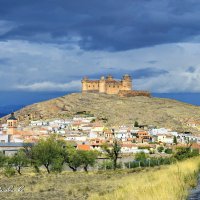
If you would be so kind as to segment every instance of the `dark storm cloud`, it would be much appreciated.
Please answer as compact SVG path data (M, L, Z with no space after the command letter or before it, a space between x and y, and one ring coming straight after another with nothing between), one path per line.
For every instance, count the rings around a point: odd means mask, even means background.
M104 1L94 0L76 0L72 1L68 0L46 0L42 1L36 0L20 0L16 1L8 0L1 0L0 5L0 20L12 22L16 25L12 30L7 31L0 36L0 40L15 39L20 39L38 42L63 43L73 42L74 37L80 38L76 41L82 49L91 50L103 50L118 51L150 46L158 44L186 41L200 34L200 2L197 0L176 0L165 0L161 1L155 0L108 0Z

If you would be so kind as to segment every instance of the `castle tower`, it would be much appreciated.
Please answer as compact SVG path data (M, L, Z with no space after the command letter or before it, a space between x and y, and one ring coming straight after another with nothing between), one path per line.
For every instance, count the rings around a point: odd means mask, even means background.
M99 82L99 93L106 93L106 82L104 76L102 76Z
M88 78L86 77L84 77L81 82L82 82L82 93L88 92L87 91L88 89L87 84Z
M15 116L14 117L14 113L11 113L11 115L7 120L8 129L7 132L9 134L14 134L15 131L17 127L17 120Z
M130 75L126 74L125 74L122 79L122 90L128 90L129 91L130 90L131 92L132 88L132 79Z
M105 78L109 81L112 81L113 79L114 78L110 75L109 75Z

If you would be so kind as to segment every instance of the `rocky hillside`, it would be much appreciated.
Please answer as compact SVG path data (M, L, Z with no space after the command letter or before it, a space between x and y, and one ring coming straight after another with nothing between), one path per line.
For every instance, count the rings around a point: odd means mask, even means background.
M47 119L58 118L66 118L72 116L76 114L84 114L84 113L96 116L100 120L104 121L108 125L112 125L133 124L136 119L140 124L148 124L155 125L161 127L167 127L172 128L176 130L181 130L188 131L193 129L187 127L185 122L189 119L200 120L200 107L184 103L174 100L161 98L135 97L120 97L111 95L95 94L88 94L74 93L69 95L63 96L58 98L43 102L34 104L26 107L16 112L17 117L18 116L19 120L28 123L29 120Z

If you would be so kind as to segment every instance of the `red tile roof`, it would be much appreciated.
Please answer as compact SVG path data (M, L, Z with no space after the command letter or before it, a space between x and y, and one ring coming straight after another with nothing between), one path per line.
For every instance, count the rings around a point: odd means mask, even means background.
M85 144L78 144L77 147L77 149L82 150L87 150L85 151L90 150L90 146Z

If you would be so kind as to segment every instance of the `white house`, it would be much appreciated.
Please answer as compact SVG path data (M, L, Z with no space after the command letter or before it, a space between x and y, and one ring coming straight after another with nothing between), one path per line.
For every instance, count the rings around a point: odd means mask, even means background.
M10 142L10 135L4 134L0 134L0 143L6 143Z
M166 134L170 131L168 129L164 128L161 128L157 129L152 129L148 131L150 135L155 135L162 134Z
M175 137L169 134L157 134L157 141L160 142L169 144L173 144L173 138Z

